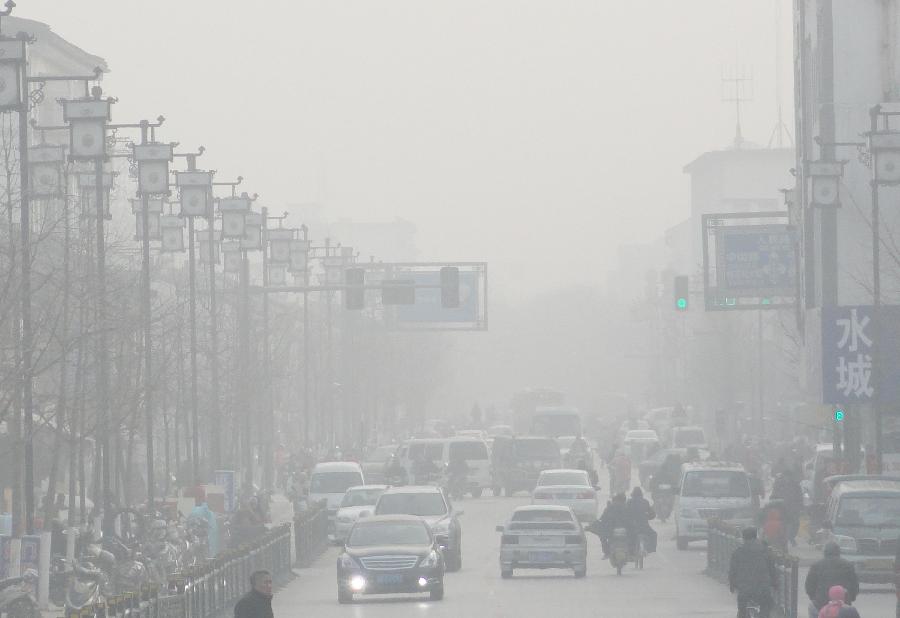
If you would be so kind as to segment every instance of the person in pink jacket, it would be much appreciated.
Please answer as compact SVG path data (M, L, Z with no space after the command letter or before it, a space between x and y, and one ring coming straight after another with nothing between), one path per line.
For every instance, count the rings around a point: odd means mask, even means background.
M858 611L853 607L846 604L846 589L839 585L835 585L830 588L828 593L829 597L828 603L819 610L818 618L860 618Z

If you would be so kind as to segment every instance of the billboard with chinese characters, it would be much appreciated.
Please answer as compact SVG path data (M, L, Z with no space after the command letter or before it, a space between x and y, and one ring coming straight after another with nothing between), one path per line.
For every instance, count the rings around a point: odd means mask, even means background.
M876 325L876 312L872 306L862 306L827 307L821 308L821 378L823 403L847 405L857 403L900 403L900 306L880 306Z

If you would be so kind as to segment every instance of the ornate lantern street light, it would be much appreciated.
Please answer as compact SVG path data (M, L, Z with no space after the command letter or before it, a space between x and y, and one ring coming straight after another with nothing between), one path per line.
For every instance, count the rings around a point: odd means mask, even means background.
M149 240L153 241L157 241L161 239L160 221L163 210L163 200L159 198L148 200L148 220ZM139 241L143 241L143 221L142 212L143 206L141 200L135 199L131 199L132 211L136 216L136 229L135 240Z
M222 216L222 239L240 239L244 236L245 216L250 210L251 200L245 194L240 197L228 197L219 199L219 210Z
M10 40L0 40L0 111L13 111L21 109L23 99L25 80L22 68L25 60L25 41L20 39Z
M840 206L840 182L843 171L843 162L837 161L807 161L807 174L810 178L810 206L832 208Z
M151 143L133 144L133 158L138 164L138 192L142 195L169 195L168 179L169 175L169 164L173 159L173 144Z
M185 248L183 231L185 226L185 221L182 217L175 215L163 215L160 219L161 247L161 251L166 252L183 252Z
M70 126L70 140L69 157L74 160L88 160L92 161L103 160L107 157L106 138L107 123L111 120L111 100L97 97L92 99L85 99L63 100L64 121ZM100 89L95 89L98 94Z
M42 143L31 147L28 154L30 186L32 197L41 198L53 198L60 197L64 192L64 176L63 167L65 160L64 146L59 145Z

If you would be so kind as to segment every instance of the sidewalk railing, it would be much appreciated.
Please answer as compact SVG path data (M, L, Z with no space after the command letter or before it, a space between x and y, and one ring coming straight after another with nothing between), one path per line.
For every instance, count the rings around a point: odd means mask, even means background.
M300 567L310 566L317 557L323 553L327 546L328 540L328 524L327 509L324 502L318 502L308 509L300 512L296 515L294 522L294 535L296 564Z
M270 570L275 581L284 580L291 574L291 524L284 524L235 549L226 551L204 565L170 577L168 590L162 590L157 587L147 587L142 590L109 598L104 602L71 613L65 618L212 618L228 610L250 589L249 576L256 570Z
M769 548L777 569L778 579L774 594L773 616L781 618L798 618L799 561L797 558ZM728 583L728 577L731 555L742 542L740 529L718 521L714 520L709 522L706 573L724 583Z

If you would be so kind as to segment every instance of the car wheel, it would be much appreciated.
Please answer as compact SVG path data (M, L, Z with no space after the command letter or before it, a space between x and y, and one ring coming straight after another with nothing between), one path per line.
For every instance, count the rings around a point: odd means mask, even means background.
M578 568L575 568L574 572L574 576L577 578L582 578L586 576L586 564Z
M445 559L446 565L446 570L450 572L455 572L460 570L462 566L461 546L454 551L449 552Z
M353 593L346 589L339 587L338 590L338 602L341 604L347 604L353 602Z
M501 578L505 579L509 579L513 577L513 569L501 569Z
M474 489L471 492L472 497L475 498L481 498L483 491L481 487Z
M444 596L444 591L443 580L437 586L433 587L430 591L430 601L441 601Z
M688 550L688 541L684 537L678 536L676 539L676 546L678 550Z

